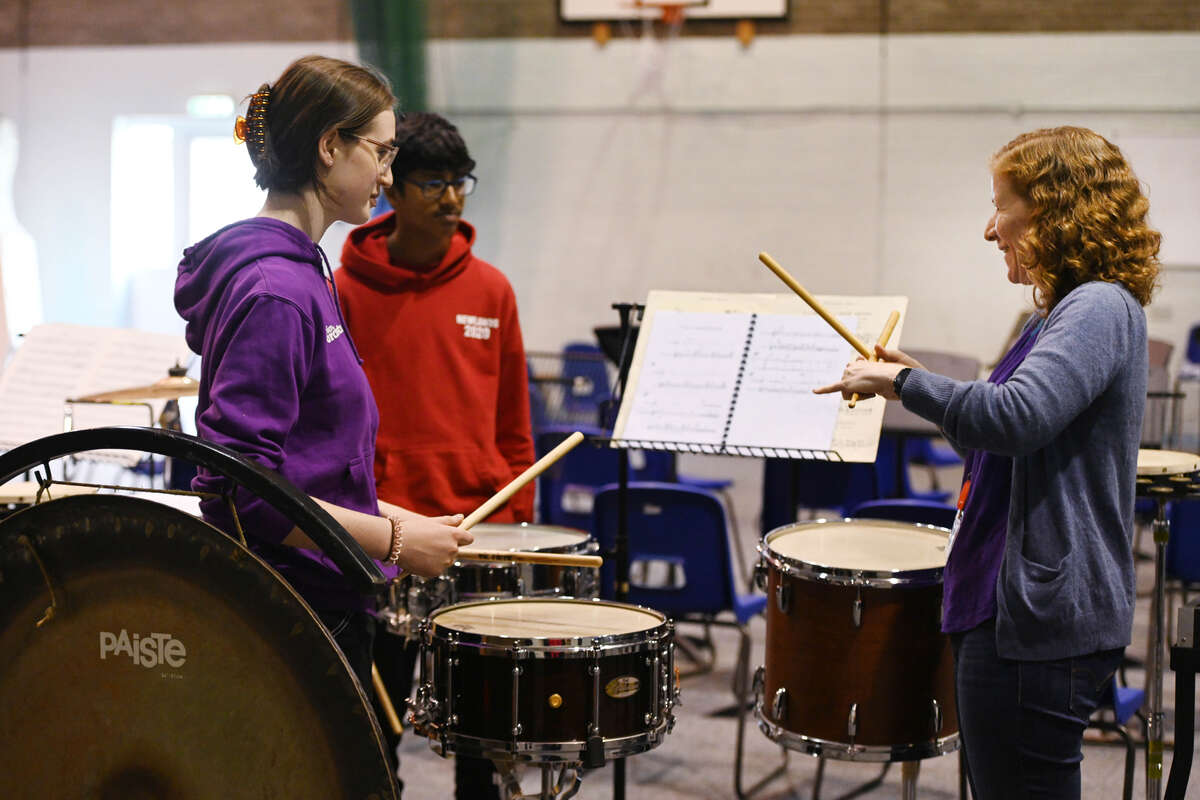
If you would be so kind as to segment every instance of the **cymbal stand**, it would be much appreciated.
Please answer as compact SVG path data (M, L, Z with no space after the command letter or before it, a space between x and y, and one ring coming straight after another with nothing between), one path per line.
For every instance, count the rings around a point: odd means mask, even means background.
M554 764L539 764L541 775L541 788L537 794L528 794L523 792L520 785L521 764L510 760L493 760L501 779L501 795L506 800L569 800L575 796L581 787L583 774L582 765L578 763ZM554 773L558 767L557 781Z

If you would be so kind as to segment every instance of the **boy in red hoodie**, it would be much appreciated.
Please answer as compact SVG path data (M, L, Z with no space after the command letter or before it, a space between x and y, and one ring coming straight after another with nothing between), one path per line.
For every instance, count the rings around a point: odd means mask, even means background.
M397 123L391 186L384 191L394 210L354 230L346 241L336 279L342 307L379 408L380 422L376 445L375 474L379 498L421 513L471 512L534 462L525 356L514 294L502 272L472 254L475 229L461 219L465 198L475 188L474 163L457 129L439 114L410 113ZM377 636L375 658L393 697L407 698L415 654L395 637ZM460 758L455 765L458 798L498 797L488 761ZM488 520L492 522L531 521L535 489L531 483Z

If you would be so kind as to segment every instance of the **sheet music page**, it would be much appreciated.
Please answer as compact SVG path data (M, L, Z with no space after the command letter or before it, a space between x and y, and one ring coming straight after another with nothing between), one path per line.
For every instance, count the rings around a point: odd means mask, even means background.
M732 317L756 315L743 381L733 410L726 445L833 451L845 461L866 462L875 460L885 402L878 398L859 402L853 410L840 397L811 395L811 388L834 381L854 353L833 331L823 332L824 321L795 294L750 294L661 291L650 291L624 395L614 432L614 439L677 442L681 427L693 429L692 437L681 441L699 444L720 443L720 437L714 438L715 421L676 423L672 431L643 427L642 403L664 403L656 387L654 373L674 365L647 361L650 351L658 352L660 335L677 341L683 317L721 315ZM891 310L902 314L888 346L899 346L908 298L900 296L829 296L817 296L817 300L870 347L877 339ZM711 329L712 338L728 337L727 348L737 348L739 362L745 347L745 328L720 331ZM719 372L710 370L712 380L704 386L715 396L719 391ZM659 318L666 320L666 334L657 333ZM654 432L673 435L646 435Z
M783 314L762 314L757 316L752 342L748 351L736 403L726 441L728 445L770 447L784 443L795 449L829 449L842 402L840 396L813 394L813 389L839 379L847 362L855 356L854 348L820 317ZM856 315L841 315L837 318L849 330L857 335L858 320Z
M655 331L644 352L641 378L635 388L632 409L624 428L626 438L657 441L719 444L723 436L751 317L744 313L663 311L655 316Z
M147 385L166 377L168 368L178 362L186 365L193 357L181 336L133 330L61 324L35 325L24 338L0 377L0 448L8 449L32 440L64 431L65 400L96 392ZM112 425L152 425L164 401L158 401L149 409L143 405L72 405L73 429Z

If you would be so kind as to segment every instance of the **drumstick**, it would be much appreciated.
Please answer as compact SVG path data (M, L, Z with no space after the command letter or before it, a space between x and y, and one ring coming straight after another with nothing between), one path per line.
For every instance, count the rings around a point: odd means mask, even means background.
M403 732L403 726L399 718L376 665L372 662L372 681L374 688L390 727L395 735L400 736Z
M477 549L468 547L459 548L456 558L460 560L495 562L513 562L543 565L577 567L602 567L603 561L600 556L516 551Z
M889 316L878 338L877 343L878 347L886 347L889 340L900 317L899 311L893 311ZM858 393L854 393L851 398L848 404L851 409L855 407L859 397ZM878 361L876 356L873 351L868 360L873 361Z
M544 456L486 501L468 516L457 526L461 529L467 530L488 517L514 494L552 465L582 441L585 437L581 432L575 431Z
M831 314L825 308L767 253L760 252L758 258L771 270L790 288L802 299L857 351L865 358L871 359L872 354L863 343Z

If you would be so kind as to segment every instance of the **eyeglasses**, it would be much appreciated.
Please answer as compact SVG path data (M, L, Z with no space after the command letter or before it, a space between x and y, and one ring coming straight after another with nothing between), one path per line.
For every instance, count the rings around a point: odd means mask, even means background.
M358 134L349 131L341 130L342 135L366 142L379 148L376 153L377 158L379 162L379 168L381 172L389 168L398 153L398 146L380 141Z
M424 181L418 181L406 179L406 182L418 187L423 197L428 200L435 200L440 198L448 187L452 186L458 195L465 197L473 192L477 184L476 176L468 174L451 181L436 179Z

